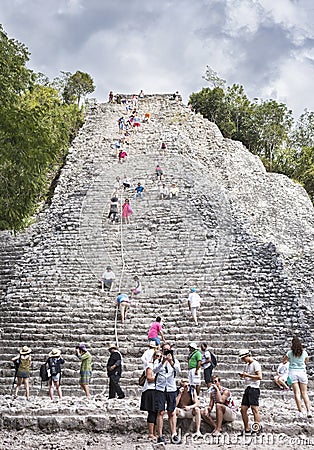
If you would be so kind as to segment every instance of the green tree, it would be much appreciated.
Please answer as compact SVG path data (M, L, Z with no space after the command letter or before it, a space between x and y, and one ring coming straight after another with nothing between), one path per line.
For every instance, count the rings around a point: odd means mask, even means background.
M65 73L65 84L63 92L63 97L65 102L69 104L76 102L79 106L81 98L89 93L92 93L95 89L94 85L93 80L89 74L81 72L82 71L77 71L75 74Z
M0 32L0 174L0 229L20 230L28 224L29 217L37 210L39 202L45 200L51 181L62 164L70 141L83 121L82 111L75 105L64 104L60 95L48 82L47 78L42 74L35 74L26 68L29 55L25 46L8 37L1 27Z

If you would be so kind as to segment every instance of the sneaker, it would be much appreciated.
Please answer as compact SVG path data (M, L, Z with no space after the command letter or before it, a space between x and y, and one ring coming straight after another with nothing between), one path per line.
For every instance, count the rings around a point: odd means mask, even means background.
M174 434L171 438L171 443L176 444L180 444L181 442L181 440L178 435Z
M242 430L239 434L239 436L251 436L251 430Z
M125 394L123 393L122 395L118 396L118 399L124 399L125 398Z
M165 440L164 436L159 436L157 439L157 443L162 443L166 444L166 440Z
M312 413L313 412L309 411L307 413L307 418L312 418L313 416L312 417Z
M296 418L304 418L303 412L301 411L302 412L298 411L296 413Z

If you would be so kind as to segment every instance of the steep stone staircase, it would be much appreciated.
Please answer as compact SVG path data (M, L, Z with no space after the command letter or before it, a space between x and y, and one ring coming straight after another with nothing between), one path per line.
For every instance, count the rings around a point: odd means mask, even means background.
M142 118L148 109L153 116L150 124L142 124L139 133L132 133L132 139L127 149L129 156L127 162L120 164L111 145L118 136L117 118L124 113L123 105L110 104L100 105L90 110L85 124L72 146L58 182L52 202L40 212L34 225L16 237L5 234L1 236L2 259L0 272L6 276L1 283L1 349L0 393L6 394L12 381L11 359L24 343L32 347L34 363L31 390L38 395L47 394L40 386L38 369L52 347L60 347L66 360L63 375L63 391L66 396L79 395L78 378L79 362L74 354L75 345L83 340L90 347L94 363L92 391L94 395L105 395L107 387L106 366L109 342L117 340L125 361L122 384L128 395L139 394L137 379L142 370L140 356L145 349L147 332L150 324L157 315L162 316L167 340L174 344L183 372L187 373L188 341L207 341L218 357L219 365L217 371L237 396L244 388L237 375L242 365L237 358L238 348L249 347L262 364L264 376L263 389L278 395L273 389L272 372L289 346L291 336L298 333L311 352L314 346L311 331L299 306L299 298L284 267L284 257L273 242L262 238L243 225L228 192L232 180L226 176L226 187L223 183L225 161L240 158L212 124L166 96L152 96L140 101L139 108ZM134 211L130 224L112 224L107 218L115 177L132 177L133 185L129 191L119 191L120 206L128 196ZM139 275L145 291L133 301L125 327L120 326L119 314L115 328L115 294L131 289L133 275ZM165 183L176 182L180 189L179 198L168 200L159 200L159 184L153 172L158 161L162 165ZM192 285L197 287L203 299L198 327L193 325L187 307L187 296ZM102 293L97 282L109 262L118 277L113 294ZM134 187L139 180L146 186L143 200L133 200ZM249 164L241 169L259 173L260 167L252 155L245 155ZM159 150L161 141L167 142L167 155L161 155ZM211 165L210 151L218 163L215 171ZM259 195L248 188L246 196Z

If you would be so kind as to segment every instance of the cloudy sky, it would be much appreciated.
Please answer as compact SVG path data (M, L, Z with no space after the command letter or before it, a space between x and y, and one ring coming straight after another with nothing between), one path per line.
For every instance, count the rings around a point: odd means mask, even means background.
M60 71L69 71L73 73L77 70L88 72L93 78L97 88L93 96L100 101L107 100L109 91L129 93L138 93L141 88L147 93L170 93L179 90L186 102L190 93L196 92L209 84L202 78L208 64L230 85L234 83L242 84L249 97L270 98L284 102L298 116L305 109L314 110L314 0L55 0L0 0L0 20L6 33L26 45L31 53L29 68L53 78L60 75Z

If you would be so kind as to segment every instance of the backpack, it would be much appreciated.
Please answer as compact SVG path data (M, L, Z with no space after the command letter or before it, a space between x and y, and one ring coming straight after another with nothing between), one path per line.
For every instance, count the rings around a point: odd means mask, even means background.
M49 380L50 376L49 371L48 373L47 363L45 363L40 366L40 375L41 381L43 381L45 382Z
M210 351L211 359L211 364L213 367L213 368L217 367L217 359L215 355L211 352Z
M50 370L50 375L53 376L57 375L59 373L58 369L58 365L57 358L49 358L48 362Z
M162 143L161 148L164 149L166 148L166 144L164 143Z
M17 372L20 364L21 360L19 357L18 359L14 360L14 367L16 372Z

